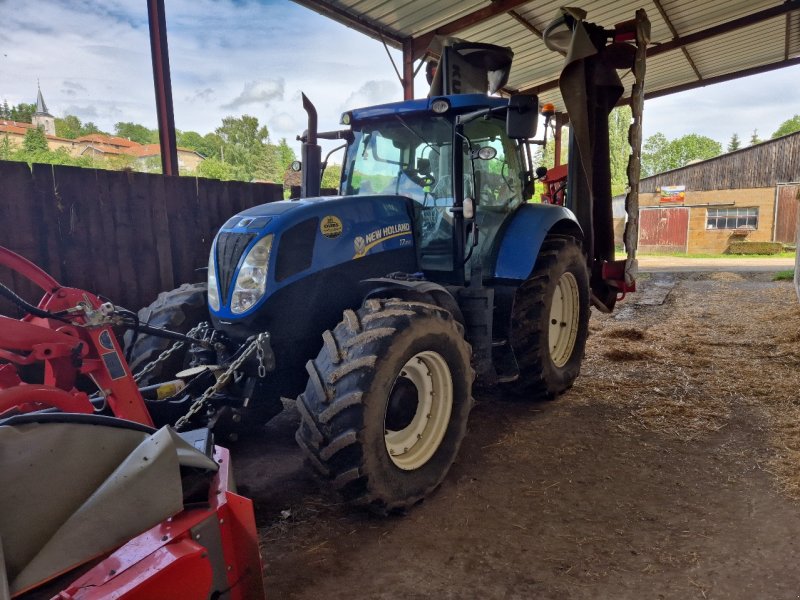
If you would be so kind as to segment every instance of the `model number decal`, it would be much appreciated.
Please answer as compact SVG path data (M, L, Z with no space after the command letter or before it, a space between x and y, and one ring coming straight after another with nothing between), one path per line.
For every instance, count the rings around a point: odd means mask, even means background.
M355 251L354 258L360 258L366 255L370 249L389 239L403 236L410 235L411 231L411 224L407 222L386 226L372 231L363 236L357 236L354 240L354 249Z

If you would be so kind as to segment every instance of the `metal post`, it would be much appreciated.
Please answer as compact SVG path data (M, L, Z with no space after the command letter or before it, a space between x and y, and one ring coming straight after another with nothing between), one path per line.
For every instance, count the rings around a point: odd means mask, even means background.
M554 148L554 167L558 167L561 163L562 141L562 127L564 123L563 113L556 113L555 118Z
M147 0L148 14L156 105L159 131L159 138L162 167L162 174L170 176L179 174L173 107L164 0Z
M410 100L414 99L414 79L413 56L414 47L413 40L407 40L403 45L403 75L402 82L403 86L404 100Z

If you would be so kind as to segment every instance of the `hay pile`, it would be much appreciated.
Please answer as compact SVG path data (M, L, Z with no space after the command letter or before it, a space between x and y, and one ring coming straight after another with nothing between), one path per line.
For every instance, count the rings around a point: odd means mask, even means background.
M783 490L800 499L800 309L791 282L770 282L768 276L718 273L687 276L696 282L679 281L664 306L636 308L636 318L623 324L610 315L593 315L586 362L571 396L579 402L605 402L624 409L628 417L618 424L624 430L645 429L688 442L721 430L733 419L752 419L755 428L763 430L770 447L765 460L756 465L774 474Z

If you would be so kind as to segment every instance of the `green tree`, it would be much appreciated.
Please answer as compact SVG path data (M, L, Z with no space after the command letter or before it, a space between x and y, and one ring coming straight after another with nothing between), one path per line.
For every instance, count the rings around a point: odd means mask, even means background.
M280 159L280 154L277 146L269 144L265 144L261 150L255 166L254 177L259 180L280 183L282 182L285 169L281 164Z
M751 136L750 141L750 145L754 145L760 143L761 143L762 140L758 137L758 133L757 129L754 129Z
M338 189L339 187L342 171L341 165L335 164L328 164L322 178L321 185L322 188L329 188Z
M10 160L12 156L13 149L8 135L6 133L0 141L0 160Z
M158 131L149 129L142 125L130 122L117 122L114 127L115 135L142 144L158 143Z
M12 107L9 112L9 118L14 121L28 123L32 123L32 117L36 110L36 104L21 103Z
M44 131L40 128L34 127L27 130L23 140L22 149L29 154L45 153L49 151L48 143Z
M226 181L238 179L238 174L235 168L231 165L222 161L215 157L210 157L201 162L198 166L196 176L212 179L217 179Z
M6 99L5 98L3 102L0 106L0 118L5 119L10 119L11 110Z
M660 131L644 141L642 153L642 169L644 177L685 166L691 162L712 158L722 153L722 147L720 143L710 138L696 134L688 134L674 140L668 140Z
M55 118L55 128L57 136L68 139L74 139L82 135L82 124L79 118L73 115L66 115L63 119L59 118Z
M90 121L83 124L81 128L80 135L82 136L94 134L99 133L104 133L99 129L97 125Z
M627 170L631 149L628 139L628 132L632 119L631 106L622 106L613 110L609 116L609 146L611 174L612 195L619 195L626 191L628 181Z
M741 147L741 143L737 133L733 133L727 147L727 152L732 152L737 150Z
M197 132L191 131L185 131L177 132L176 130L176 142L178 146L189 149L194 150L203 154L202 149L204 145L203 136Z
M284 169L288 167L292 162L296 160L296 156L294 151L288 144L286 138L282 138L278 145L278 150L280 157L280 162L284 167Z
M670 169L669 162L667 156L667 149L670 142L663 133L658 132L645 140L642 147L642 176L647 177Z
M206 157L216 157L222 159L222 146L223 142L221 137L215 133L207 133L203 138L203 145L197 150Z
M781 124L778 128L771 136L772 139L800 131L800 115L794 115L792 118L788 119Z
M222 125L214 131L222 141L221 152L222 160L234 166L244 180L249 181L255 177L257 172L262 175L270 172L272 163L271 157L264 156L269 139L268 129L264 126L260 126L257 118L247 115L238 118L230 116L223 119Z

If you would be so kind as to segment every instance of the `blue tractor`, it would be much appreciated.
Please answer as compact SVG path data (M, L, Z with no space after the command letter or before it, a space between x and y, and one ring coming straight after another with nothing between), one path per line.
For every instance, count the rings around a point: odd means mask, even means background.
M254 207L228 219L215 238L209 260L207 284L186 285L165 294L138 316L151 325L184 332L203 320L211 323L191 330L189 352L174 352L170 340L149 334L130 341L133 369L148 365L140 382L150 396L170 397L149 402L155 420L210 425L230 435L249 423L259 425L284 409L280 398L295 398L301 421L295 438L315 470L344 500L383 512L408 508L431 492L444 478L464 438L473 401L473 384L504 389L523 398L553 398L571 387L580 371L592 302L608 311L620 287L601 266L613 262L608 161L594 161L594 181L577 175L569 179L605 193L605 206L590 210L589 233L569 207L529 202L536 177L529 148L540 118L536 96L495 97L469 91L494 92L506 83L512 55L508 48L457 42L444 47L428 98L357 109L342 114L343 130L317 133L315 108L303 97L310 124L302 139L303 198ZM319 139L341 139L346 144L339 195L319 197L321 153ZM604 123L617 98L597 93L599 122ZM599 210L610 213L606 230L598 233ZM595 27L591 24L565 19L563 27ZM189 366L167 385L156 383Z

